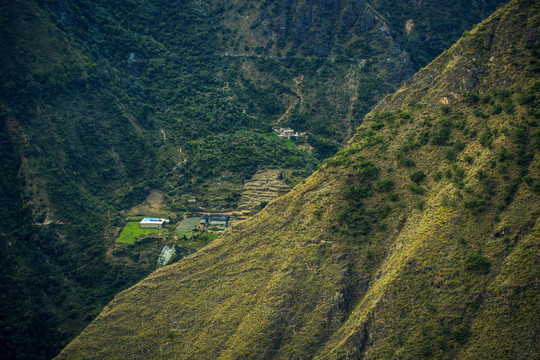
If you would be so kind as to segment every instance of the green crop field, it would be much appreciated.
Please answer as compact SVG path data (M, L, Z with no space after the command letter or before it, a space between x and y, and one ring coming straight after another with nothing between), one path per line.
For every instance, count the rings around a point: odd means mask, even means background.
M144 235L158 232L163 231L163 229L139 228L139 221L135 222L128 222L125 226L116 242L119 243L127 243L129 244L135 242L140 236Z
M220 237L218 236L220 235L213 233L204 233L200 236L205 237L210 241L212 241Z
M284 145L288 148L293 148L296 146L295 142L289 139L283 139L273 133L269 134L263 134L263 137L277 141Z
M178 227L177 226L176 233L177 235L181 237L186 237L186 239L191 239L195 234L195 233L192 228L190 230Z

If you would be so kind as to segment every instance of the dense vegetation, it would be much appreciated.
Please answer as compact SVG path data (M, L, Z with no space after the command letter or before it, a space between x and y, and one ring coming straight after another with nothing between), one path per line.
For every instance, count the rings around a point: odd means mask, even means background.
M493 9L504 1L447 1L425 2L382 0L372 1L350 1L316 2L305 1L289 2L265 1L260 8L253 5L244 5L237 10L242 15L255 12L258 17L248 25L257 34L269 33L273 36L262 36L255 39L257 47L261 53L279 53L317 55L332 53L337 59L356 58L370 58L379 51L381 44L370 40L365 34L375 26L383 35L395 37L399 45L397 51L402 47L410 54L414 69L422 67L447 48L461 35L464 29L469 29L483 17L487 9ZM237 47L246 46L241 38L236 44ZM235 21L246 21L236 16ZM305 16L306 11L311 13L311 17ZM389 76L400 77L395 72ZM465 4L467 11L462 12Z
M446 8L467 16L451 27L452 31L431 24L455 22L458 16L443 16L430 5L409 6L393 1L380 2L336 1L336 11L328 11L324 2L312 1L312 11L306 6L280 8L282 2L129 1L47 1L16 0L0 4L0 118L2 229L2 310L0 329L2 352L13 358L49 358L75 336L117 292L149 273L153 267L111 262L106 256L127 219L121 213L144 200L150 189L164 190L166 203L176 212L190 210L189 198L206 199L195 206L235 209L241 184L259 169L280 168L288 185L295 185L312 172L322 159L329 157L347 141L372 106L470 26L494 9L498 1L485 1L473 4L454 2ZM308 133L295 142L283 141L270 136L273 126L289 126ZM342 40L330 44L323 53L310 48L313 40L323 36ZM417 31L405 36L400 11L415 18ZM363 21L346 17L350 8L361 9L367 22L361 33L354 30ZM287 35L278 41L275 20L288 18ZM130 260L135 254L118 250Z
M536 1L514 0L468 33L459 42L418 73L407 86L387 97L368 114L350 143L293 190L194 255L158 271L130 289L119 294L88 328L62 351L58 358L119 358L142 357L205 359L223 358L246 359L276 358L283 359L389 359L468 359L497 358L528 359L538 357L540 226L540 159L539 76L537 68L540 46L537 31L540 25L540 5Z

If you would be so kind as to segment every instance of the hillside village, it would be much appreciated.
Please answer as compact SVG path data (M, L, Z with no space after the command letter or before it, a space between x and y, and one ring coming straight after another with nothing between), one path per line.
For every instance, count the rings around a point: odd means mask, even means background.
M223 214L202 214L199 219L199 227L203 230L210 229L223 230L227 229L229 222L229 215ZM140 221L139 226L141 228L148 228L161 229L166 227L166 225L170 223L170 220L165 219L161 218L155 218L145 217Z
M301 137L306 135L306 132L299 132L295 131L291 128L287 127L283 128L273 128L273 131L278 137L286 139L297 138Z

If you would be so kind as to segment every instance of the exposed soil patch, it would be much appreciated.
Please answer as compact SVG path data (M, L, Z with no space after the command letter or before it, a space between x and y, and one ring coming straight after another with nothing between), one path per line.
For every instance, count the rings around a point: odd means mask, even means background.
M412 19L408 19L406 22L405 27L405 29L407 33L407 36L414 28L414 23Z
M301 85L304 78L304 77L303 73L297 77L293 78L294 84L295 82L295 86L290 89L294 91L298 97L297 99L293 100L289 106L286 111L276 122L276 124L280 124L283 119L288 116L288 115L293 108L299 104L300 104L301 106L304 101L304 99L300 89L300 85Z
M140 214L147 215L156 214L160 213L165 210L163 200L163 193L159 191L155 190L151 190L150 194L147 197L142 203L133 207L130 212L134 214Z

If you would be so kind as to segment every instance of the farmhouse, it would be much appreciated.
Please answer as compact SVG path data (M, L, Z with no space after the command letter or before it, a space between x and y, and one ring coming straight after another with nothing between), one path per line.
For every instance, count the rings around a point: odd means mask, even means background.
M208 224L209 216L207 214L203 214L200 219L199 223L203 226L207 226Z
M273 130L275 134L277 134L278 137L283 138L291 139L291 137L295 137L297 138L306 134L305 132L303 133L299 133L290 128L274 128Z
M140 223L140 228L164 228L166 223L168 222L167 220L158 218L144 218Z
M218 214L211 214L209 217L208 222L208 226L213 227L224 229L228 226L229 217L228 215Z
M208 227L222 229L226 229L228 225L229 217L229 215L219 214L204 214L200 217L199 222L200 226L204 227Z

